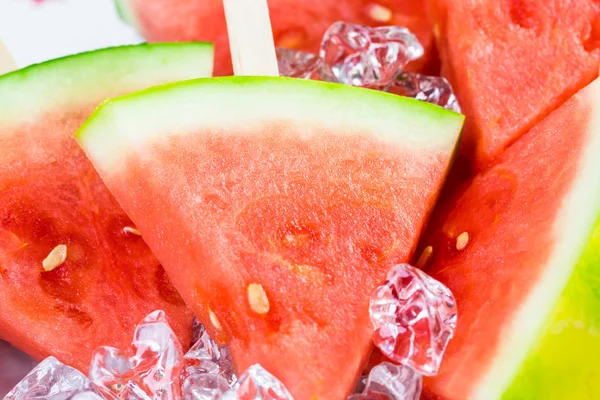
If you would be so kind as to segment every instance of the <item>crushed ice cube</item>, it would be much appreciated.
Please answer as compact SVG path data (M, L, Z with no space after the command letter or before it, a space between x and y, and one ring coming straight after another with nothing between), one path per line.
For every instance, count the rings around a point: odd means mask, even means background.
M236 377L231 356L226 346L220 346L210 338L204 326L200 323L195 326L194 336L197 337L197 341L184 356L184 369L182 375L182 380L191 375L196 374L217 374L223 377L230 386L236 381Z
M448 81L444 77L428 76L416 73L406 72L401 72L385 90L395 94L413 98L435 104L450 110L460 113L461 111L458 102Z
M184 400L216 400L231 388L228 383L221 375L208 373L195 373L186 378L183 384L182 391Z
M391 360L410 367L423 374L429 376L437 374L445 349L455 330L457 318L456 304L453 296L449 289L423 272L407 264L402 264L394 266L387 277L387 282L375 290L370 300L370 317L375 329L373 340L376 346Z
M415 36L406 28L393 26L379 27L375 28L353 23L337 22L330 27L325 34L321 43L320 56L324 63L322 70L323 79L355 86L384 86L390 83L401 69L405 67L409 62L419 58L423 55L424 49Z
M355 388L353 392L355 394L362 394L366 386L368 375L362 375L358 380Z
M202 333L205 329L203 324L194 316L193 320L192 321L192 334L190 346L191 347L199 340Z
M381 90L435 104L450 110L461 113L461 109L449 83L445 78L402 71L404 67L410 62L423 56L423 48L416 37L407 28L392 26L374 28L357 24L337 22L328 29L323 38L319 55L288 49L277 49L280 75L284 76L308 79L323 80L350 85Z
M320 72L322 65L322 61L318 55L306 52L281 48L277 48L276 50L280 75L290 77L320 80Z
M238 379L231 389L222 396L219 400L293 400L292 396L281 382L259 365L256 364L249 367Z
M371 370L361 393L350 396L347 400L370 400L374 399L387 400L419 400L422 388L422 375L409 367L393 364L388 362L384 362L376 366Z
M53 357L48 357L40 363L6 395L5 400L32 400L36 399L59 400L68 400L81 393L88 391L93 393L90 381L79 371L62 363Z
M129 399L168 399L179 398L180 390L180 375L183 365L183 354L180 343L168 324L164 312L159 310L148 315L136 328L130 351L126 353L111 347L101 347L96 350L92 358L89 377L103 395L108 399L124 398Z

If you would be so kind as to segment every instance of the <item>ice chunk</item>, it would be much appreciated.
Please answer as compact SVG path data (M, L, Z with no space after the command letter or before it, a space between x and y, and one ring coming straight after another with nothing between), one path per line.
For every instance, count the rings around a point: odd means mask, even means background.
M278 61L280 76L294 77L299 78L320 80L320 70L322 66L322 61L318 55L306 52L288 49L279 48L276 50Z
M368 375L362 375L358 380L355 388L353 392L355 394L362 394L366 386Z
M299 78L322 80L387 91L396 94L432 103L456 112L461 112L460 108L451 86L445 78L402 71L409 62L419 58L423 55L423 48L416 37L406 28L391 26L374 28L356 24L337 22L328 29L323 38L319 55L288 49L277 49L280 75Z
M406 72L401 72L385 90L392 93L413 98L435 104L450 110L457 112L461 112L458 102L448 81L444 77L428 76L416 73Z
M230 354L226 346L220 346L210 338L204 326L199 322L195 326L194 336L197 337L197 341L184 356L184 370L182 375L183 379L193 374L217 374L222 376L226 381L230 385L234 383L236 378Z
M147 316L136 328L133 341L129 352L124 353L117 349L110 347L101 347L96 350L92 358L90 370L90 379L107 399L174 399L180 397L180 376L183 365L183 352L178 339L169 326L163 311L155 311Z
M194 316L192 323L192 334L190 346L191 347L200 339L201 335L205 329L203 324Z
M6 342L0 339L0 398L4 398L10 390L20 382L38 363L24 353L16 349Z
M282 383L276 378L259 365L256 364L249 367L238 379L234 386L219 399L221 400L293 400L293 398Z
M40 363L20 382L6 395L5 400L32 400L36 399L57 400L67 400L75 398L76 395L88 391L92 392L91 383L82 373L73 368L63 364L54 357L48 357Z
M182 390L184 400L216 400L222 395L230 389L230 387L226 380L221 375L208 373L197 373L189 376L185 379Z
M389 358L394 361L410 367L425 375L435 375L438 371L445 349L455 330L457 318L456 304L453 296L449 289L423 272L407 264L401 264L393 267L387 277L387 282L375 290L370 300L370 317L375 329L373 340L376 346Z
M391 83L398 73L403 68L410 62L421 57L424 52L423 48L416 37L407 28L392 26L374 28L352 23L337 22L328 29L323 38L319 55L323 61L322 79L356 86L369 87L377 86L382 87Z
M387 362L385 362L376 366L371 370L361 393L350 396L347 400L371 400L375 399L386 400L419 400L422 388L422 375L411 368L405 366L397 365Z

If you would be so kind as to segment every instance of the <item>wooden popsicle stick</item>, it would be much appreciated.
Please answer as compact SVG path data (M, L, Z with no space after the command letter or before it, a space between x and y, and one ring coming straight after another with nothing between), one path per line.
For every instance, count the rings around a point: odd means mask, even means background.
M3 43L1 38L0 41L0 75L10 72L18 68L17 67L16 63L9 52L5 45Z
M235 75L250 76L278 76L279 74L274 42L268 8L267 0L223 0L227 24L231 54Z

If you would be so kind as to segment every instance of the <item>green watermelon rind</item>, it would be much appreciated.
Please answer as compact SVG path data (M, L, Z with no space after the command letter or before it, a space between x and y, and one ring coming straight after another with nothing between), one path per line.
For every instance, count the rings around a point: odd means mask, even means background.
M116 95L121 94L128 85L135 85L135 80L142 80L152 76L160 84L173 79L160 79L175 74L183 80L196 76L211 76L213 64L213 43L197 42L177 43L139 44L106 48L72 55L29 66L0 76L0 119L5 127L34 119L44 113L65 109L85 103L84 98L96 98L96 94L110 92L105 83L110 81Z
M594 230L564 290L537 338L535 346L528 352L526 359L502 396L506 400L518 400L523 393L534 394L539 398L548 399L594 399L600 397L600 369L597 364L595 356L600 355L600 337L598 333L600 326L600 254L600 219L596 222ZM562 382L557 385L548 382Z
M291 118L300 122L304 115L325 114L324 108L338 114L341 106L345 121L341 121L323 116L307 123L329 124L333 131L346 124L350 127L369 130L371 123L381 124L378 131L385 131L384 124L397 133L395 142L418 149L432 147L437 148L444 147L453 151L460 137L464 116L435 105L410 98L378 91L325 82L279 77L236 77L206 78L164 85L109 100L100 105L75 134L75 138L90 152L105 146L106 154L116 162L128 148L123 141L130 139L136 142L144 142L144 129L151 135L160 134L161 129L165 132L191 130L197 128L193 121L198 119L196 114L208 109L205 118L220 118L224 123L231 124L227 95L211 97L210 103L202 104L204 96L200 95L212 91L224 93L232 89L231 95L239 97L240 94L253 93L257 98L248 99L243 110L251 120L251 108L264 109L263 104L267 100L272 113L280 115L282 119ZM120 115L126 115L127 122L138 119L136 130L116 134L114 138L106 138L105 123L113 124ZM292 100L295 107L287 107L284 103ZM275 101L269 101L265 96L273 95ZM130 134L138 137L125 138ZM167 118L161 113L170 113ZM218 105L220 97L224 103ZM184 127L186 120L191 123ZM203 126L208 126L206 122L202 121Z
M560 292L538 332L533 346L529 348L525 358L502 395L503 399L518 399L523 395L551 400L571 399L600 399L600 368L596 360L600 354L600 273L600 181L600 164L598 157L600 148L600 79L596 79L574 96L583 98L590 107L591 119L588 124L588 138L582 160L569 160L580 163L580 171L571 190L579 196L571 196L564 202L578 211L563 219L570 223L579 216L579 225L584 226L579 237L576 229L569 229L568 223L563 223L561 232L565 232L567 237L578 237L571 263L567 264L570 268L570 273L566 278Z
M134 16L133 12L129 6L127 0L114 0L114 5L117 13L120 19L125 23L137 29L138 27L135 16Z
M491 362L470 398L486 400L498 398L507 399L598 399L600 394L600 369L596 360L600 354L600 318L597 313L600 302L600 256L598 251L600 212L600 158L600 79L596 79L570 99L589 105L591 118L588 124L583 152L578 159L569 161L578 164L578 170L571 187L562 200L562 206L554 222L555 241L544 267L544 271L505 327L495 360Z

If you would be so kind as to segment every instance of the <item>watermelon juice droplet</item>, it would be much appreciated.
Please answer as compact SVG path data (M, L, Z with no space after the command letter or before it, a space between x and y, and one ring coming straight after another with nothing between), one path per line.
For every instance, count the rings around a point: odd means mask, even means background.
M391 360L412 368L422 374L430 376L437 373L448 343L455 331L457 316L455 299L449 289L423 272L407 264L400 264L391 269L385 284L376 289L371 298L370 315L375 331L373 340L376 346Z

